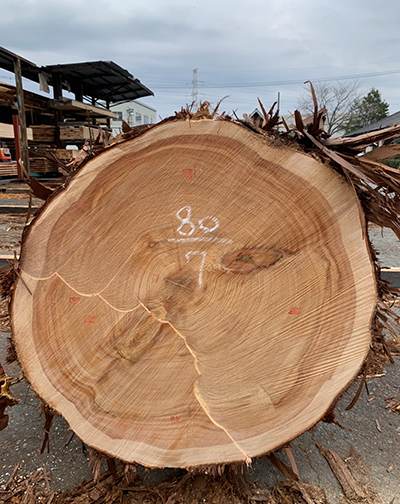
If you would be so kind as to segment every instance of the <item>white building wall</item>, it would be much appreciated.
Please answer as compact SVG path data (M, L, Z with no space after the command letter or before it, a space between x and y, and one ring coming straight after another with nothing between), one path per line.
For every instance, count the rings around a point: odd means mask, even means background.
M122 131L122 119L130 126L133 127L145 124L152 124L156 123L157 119L156 109L153 108L138 101L132 101L110 106L111 111L119 114L119 119L112 119L111 125L114 136Z

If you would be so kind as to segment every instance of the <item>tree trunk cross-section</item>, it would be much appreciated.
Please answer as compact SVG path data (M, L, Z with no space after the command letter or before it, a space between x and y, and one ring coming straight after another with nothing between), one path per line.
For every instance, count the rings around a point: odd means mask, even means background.
M150 466L183 467L245 460L272 450L293 439L320 420L340 392L352 381L366 356L370 340L370 324L376 301L375 279L356 196L344 179L328 166L291 147L276 144L233 122L204 120L168 122L106 152L89 162L38 216L24 239L13 307L14 335L19 359L33 387L46 403L63 415L77 435L90 446L121 459Z

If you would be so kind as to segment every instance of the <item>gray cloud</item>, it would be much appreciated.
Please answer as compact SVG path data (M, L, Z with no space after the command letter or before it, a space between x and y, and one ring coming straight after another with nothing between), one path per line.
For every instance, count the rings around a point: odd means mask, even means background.
M297 95L303 90L301 85L287 82L322 77L334 79L339 76L381 72L400 68L398 24L400 5L394 0L388 0L379 6L371 0L334 1L312 0L301 2L294 0L168 0L149 0L145 2L122 0L97 0L58 2L51 0L16 0L2 12L1 45L40 65L93 60L112 60L126 68L156 93L156 97L145 99L165 117L190 99L192 68L199 68L199 91L212 102L229 93L227 108L238 109L239 113L251 111L256 105L256 96L261 96L268 105L281 91L282 111L294 109ZM373 86L381 90L384 98L390 103L392 112L400 110L399 84L400 74L364 78L362 83L366 93ZM259 86L247 87L256 82Z

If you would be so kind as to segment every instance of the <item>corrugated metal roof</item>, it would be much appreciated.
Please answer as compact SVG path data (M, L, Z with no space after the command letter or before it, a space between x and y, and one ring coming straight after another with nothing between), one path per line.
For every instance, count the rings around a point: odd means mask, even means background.
M71 92L80 91L79 87L82 86L82 94L112 103L131 100L147 96L153 95L153 92L132 76L128 71L111 61L98 61L94 62L78 63L73 64L51 65L44 67L45 72L53 75L59 74L64 85L64 89L68 88L67 84L68 82Z
M85 96L113 103L132 100L155 94L127 71L112 61L101 61L54 65L40 67L0 46L0 67L14 73L14 60L19 59L21 63L21 70L22 76L35 82L39 82L39 72L46 76L49 85L53 85L53 76L60 76L63 89Z
M22 76L35 82L39 82L39 78L38 76L40 69L37 65L0 46L0 68L2 68L13 73L14 73L14 62L16 59L20 59L21 65L21 72Z
M378 130L387 127L398 124L400 124L400 111L399 111L382 119L364 127L357 130L344 136L351 137Z

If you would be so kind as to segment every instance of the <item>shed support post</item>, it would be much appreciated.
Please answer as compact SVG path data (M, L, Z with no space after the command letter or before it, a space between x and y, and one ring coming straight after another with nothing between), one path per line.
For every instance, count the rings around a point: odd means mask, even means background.
M110 132L111 128L111 120L108 116L106 120L107 128ZM106 107L109 111L110 109L110 103L108 99L106 102Z
M24 103L24 99L22 82L21 67L21 63L19 58L14 58L14 69L16 86L17 98L17 102L19 125L20 135L21 151L22 159L24 166L28 173L30 172L29 165L29 154L27 136L26 123L26 119Z
M15 152L17 163L17 171L18 179L23 179L23 173L22 168L19 162L19 161L22 157L21 149L20 134L20 129L18 116L19 115L15 114L12 116L13 122L14 139L15 143Z

